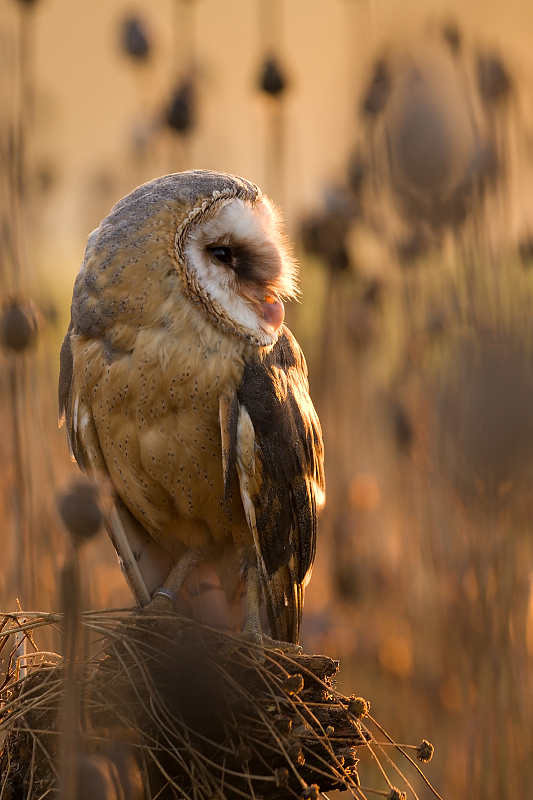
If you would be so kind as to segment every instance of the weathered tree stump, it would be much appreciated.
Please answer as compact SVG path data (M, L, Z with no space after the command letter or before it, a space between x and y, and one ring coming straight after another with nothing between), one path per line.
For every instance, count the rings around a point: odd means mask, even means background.
M108 631L100 654L77 665L80 702L79 721L78 774L84 776L106 761L120 778L117 793L109 796L137 800L136 787L149 785L149 796L164 800L181 797L268 798L296 797L311 798L326 790L358 787L356 748L366 744L368 736L359 718L365 713L365 707L339 695L331 684L339 663L326 656L287 656L280 652L248 647L231 638L172 615L146 615L141 613L123 619ZM1 695L0 725L8 731L0 756L1 800L36 800L57 795L65 667L61 662L32 668L23 680L9 682Z

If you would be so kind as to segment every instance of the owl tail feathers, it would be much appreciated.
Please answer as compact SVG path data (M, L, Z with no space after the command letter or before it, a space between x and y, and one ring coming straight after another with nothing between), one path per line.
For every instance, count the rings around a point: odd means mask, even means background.
M292 580L288 568L284 566L266 577L263 582L268 618L272 636L275 639L291 643L298 644L302 614L303 598L303 587Z

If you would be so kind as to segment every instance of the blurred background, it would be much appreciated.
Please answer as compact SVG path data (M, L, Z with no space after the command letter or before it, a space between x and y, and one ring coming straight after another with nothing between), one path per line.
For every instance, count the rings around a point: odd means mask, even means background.
M0 502L2 510L0 608L47 611L58 607L58 574L68 544L55 512L55 494L79 472L69 461L65 433L57 429L56 389L59 347L68 323L70 298L87 236L117 200L140 183L166 173L191 168L221 169L256 181L282 208L301 266L302 302L287 309L287 320L307 355L312 393L324 430L328 503L320 522L317 561L307 594L302 641L305 651L341 659L340 689L369 698L376 717L396 742L432 741L437 752L425 772L444 799L485 800L530 797L533 780L533 340L533 5L525 0L471 0L467 3L433 0L101 0L0 0L0 274L2 299L0 373ZM84 550L85 602L93 608L129 606L132 601L105 533Z

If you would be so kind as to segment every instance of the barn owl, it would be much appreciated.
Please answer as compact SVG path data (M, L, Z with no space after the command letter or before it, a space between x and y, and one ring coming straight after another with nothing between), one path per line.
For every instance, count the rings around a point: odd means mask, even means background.
M70 323L61 349L59 388L60 422L66 421L70 454L90 476L109 476L117 497L107 526L132 593L140 606L174 609L255 642L298 642L304 591L314 561L317 512L325 497L321 427L308 393L307 366L299 346L284 323L284 301L297 295L296 266L283 233L279 213L255 185L235 176L209 171L190 171L166 176L140 186L120 201L89 237L82 265L75 282Z

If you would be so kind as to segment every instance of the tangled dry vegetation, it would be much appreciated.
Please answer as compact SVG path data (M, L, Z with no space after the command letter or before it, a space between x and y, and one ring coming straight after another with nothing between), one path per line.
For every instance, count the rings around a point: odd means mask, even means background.
M271 798L294 797L311 800L329 789L348 790L353 797L364 798L372 791L391 800L406 798L405 790L394 787L398 783L418 797L391 757L393 749L401 752L423 779L423 773L403 747L394 743L369 714L369 703L361 698L342 696L334 687L339 663L326 656L287 656L279 652L237 647L233 638L172 614L96 611L81 614L79 632L85 643L74 662L37 649L33 639L46 627L64 628L62 614L6 614L3 618L0 648L5 649L15 633L18 650L13 651L1 695L0 730L5 736L0 762L2 800L31 800L59 796L58 776L66 787L73 774L78 783L78 797L148 798ZM366 787L364 774L359 774L358 755L364 752L378 765L384 782L381 788ZM421 762L430 760L433 747L426 742L411 751ZM106 781L120 788L113 794L103 792ZM22 636L31 652L20 658Z

